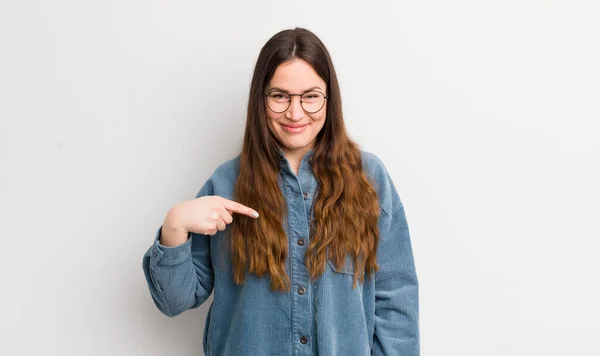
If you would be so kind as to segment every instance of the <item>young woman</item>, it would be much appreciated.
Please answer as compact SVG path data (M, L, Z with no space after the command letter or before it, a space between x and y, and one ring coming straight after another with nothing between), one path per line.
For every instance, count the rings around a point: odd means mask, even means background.
M343 121L340 90L330 55L321 41L309 30L298 28L277 33L264 46L259 54L251 84L243 145L239 156L220 165L201 188L195 199L179 203L170 209L143 261L143 267L152 298L160 311L171 317L200 305L214 292L203 335L203 347L206 355L392 355L419 356L418 284L404 207L386 168L378 157L362 150L349 138Z

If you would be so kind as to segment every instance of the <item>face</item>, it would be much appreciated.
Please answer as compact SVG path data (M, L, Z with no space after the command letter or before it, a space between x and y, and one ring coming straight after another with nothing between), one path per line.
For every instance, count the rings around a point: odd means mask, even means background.
M327 100L325 99L322 108L314 113L308 113L305 109L311 111L310 100L314 100L314 96L308 93L305 97L303 109L300 100L300 96L290 96L290 104L286 111L279 113L275 112L265 105L269 128L271 132L279 142L285 154L301 155L314 147L317 135L323 127L326 118ZM278 93L302 94L310 90L316 90L326 95L326 83L306 61L299 59L294 59L278 66L273 77L267 86L266 93L277 91ZM282 96L278 95L274 99L281 101Z

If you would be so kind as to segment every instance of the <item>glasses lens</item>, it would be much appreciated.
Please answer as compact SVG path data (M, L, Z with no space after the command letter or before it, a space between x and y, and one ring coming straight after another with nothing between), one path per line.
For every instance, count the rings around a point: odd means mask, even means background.
M282 112L286 111L290 102L290 97L286 93L274 91L267 94L267 104L270 109L276 112Z
M324 95L319 92L306 92L302 97L302 105L305 111L312 113L319 111L323 107L324 101Z

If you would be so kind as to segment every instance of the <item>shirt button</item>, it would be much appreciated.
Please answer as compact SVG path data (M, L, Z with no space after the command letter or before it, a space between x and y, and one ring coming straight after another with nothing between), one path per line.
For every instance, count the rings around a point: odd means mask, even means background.
M298 239L297 243L299 246L303 246L304 244L304 240L305 239L302 238Z
M305 192L303 195L304 199L308 199L309 195L309 194Z
M305 336L303 336L300 338L300 342L303 344L307 344L308 340Z
M298 294L303 295L305 294L306 290L304 287L300 287L299 289L298 287Z
M155 246L153 249L153 256L156 257L157 256L157 252Z

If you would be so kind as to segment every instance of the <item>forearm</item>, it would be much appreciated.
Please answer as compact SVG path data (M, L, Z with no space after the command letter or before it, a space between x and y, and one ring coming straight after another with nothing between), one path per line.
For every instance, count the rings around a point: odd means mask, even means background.
M419 308L419 285L416 271L407 221L403 207L399 203L391 215L384 214L383 234L384 238L384 243L378 251L379 265L380 269L376 272L375 279L376 290L375 295L375 325L374 355L379 356L416 356L420 355Z
M177 213L176 206L169 211L163 223L162 230L159 241L161 245L171 247L175 247L183 244L187 241L189 237L189 233L185 227L181 224L177 218Z
M402 276L394 276L388 279L377 281L378 289L376 296L376 330L373 351L373 356L389 356L393 355L404 356L416 356L420 354L418 282L415 275L406 275Z
M158 242L162 234L158 231L155 241L143 257L143 268L150 291L155 303L161 312L169 316L175 316L190 308L196 307L205 301L212 291L213 279L212 270L210 266L210 256L196 255L196 261L192 258L191 245L191 238L182 244L172 247L164 246Z

